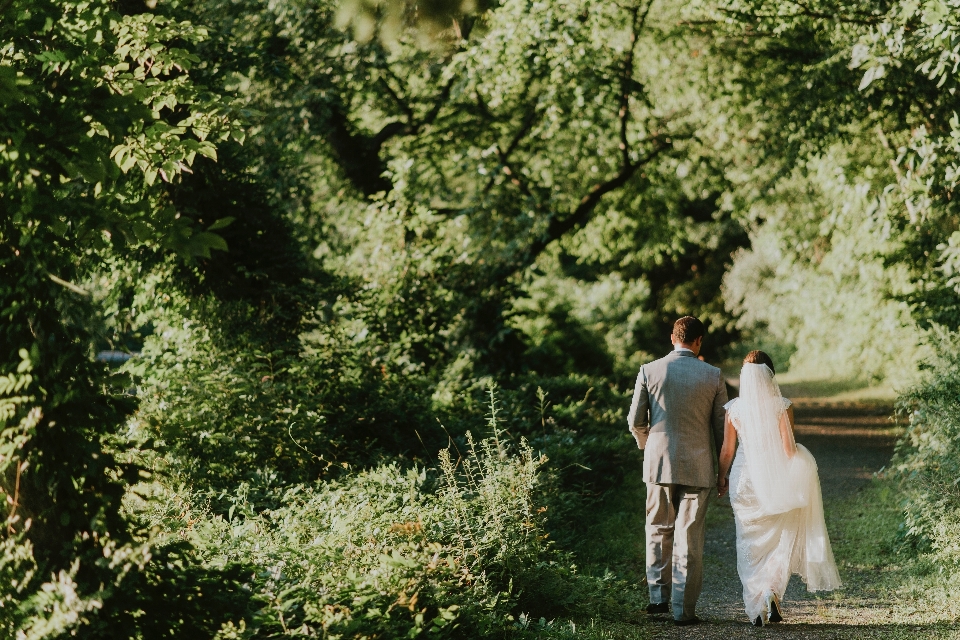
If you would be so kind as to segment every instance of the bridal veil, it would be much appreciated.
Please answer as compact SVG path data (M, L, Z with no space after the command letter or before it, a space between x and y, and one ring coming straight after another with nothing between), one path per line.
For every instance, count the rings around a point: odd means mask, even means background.
M763 513L769 515L790 511L806 506L810 500L810 485L808 481L806 464L797 454L797 449L791 428L781 429L781 421L786 419L784 400L772 371L764 364L745 363L742 368L740 380L740 400L737 404L738 435L748 473Z

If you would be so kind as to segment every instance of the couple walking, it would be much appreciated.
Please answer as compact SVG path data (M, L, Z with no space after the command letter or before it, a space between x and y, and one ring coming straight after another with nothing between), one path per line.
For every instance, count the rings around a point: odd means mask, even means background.
M737 563L747 617L756 626L782 621L781 601L792 573L800 574L810 591L838 589L840 582L825 525L817 464L808 450L794 441L792 404L781 395L771 358L761 351L752 351L745 359L741 373L739 398L728 402L722 371L698 359L705 326L696 318L686 316L676 321L672 335L674 352L640 368L627 421L640 449L644 450L643 474L646 485L646 562L650 601L648 613L670 613L679 627L700 622L694 613L702 582L705 513L710 489L716 485L720 497L729 491L736 522ZM719 454L719 473L714 476L713 445Z

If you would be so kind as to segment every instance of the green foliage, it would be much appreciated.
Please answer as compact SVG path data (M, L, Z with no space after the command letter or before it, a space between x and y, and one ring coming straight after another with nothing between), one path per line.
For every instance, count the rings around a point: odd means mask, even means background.
M812 378L908 379L914 370L904 367L904 362L915 362L926 354L922 335L911 318L909 305L897 298L914 291L908 267L892 259L902 245L884 232L875 199L870 195L885 178L884 174L868 179L873 173L841 145L810 159L774 184L767 196L753 205L751 213L758 221L751 236L751 248L739 254L724 281L730 307L744 330L773 343L766 348L787 347L789 360L778 360L778 366ZM867 150L859 158L873 158Z
M833 204L834 210L821 216L820 235L824 244L843 239L826 228L839 212L866 205L864 230L876 240L862 244L877 268L882 264L889 276L865 276L867 282L902 281L881 292L882 297L900 299L909 305L915 322L925 329L935 324L958 326L955 262L957 215L953 192L957 175L958 149L955 143L960 122L955 119L956 60L956 11L950 2L837 3L831 0L800 4L775 0L740 0L705 6L710 30L719 35L718 44L744 91L736 100L738 110L761 114L756 125L757 145L765 153L757 177L776 180L841 146L844 154L861 158L847 180L868 186L868 192L846 196ZM782 233L780 217L768 233ZM788 230L780 244L792 242ZM908 322L894 321L914 333Z
M903 395L897 404L900 415L909 419L907 432L899 444L894 463L907 499L904 535L906 541L921 549L934 551L937 561L956 566L960 563L960 495L957 482L960 473L958 444L960 437L960 414L958 364L955 348L957 338L955 334L942 333L935 356L925 373L923 382Z
M224 248L215 237L195 233L190 221L164 209L163 190L149 189L158 175L168 182L190 168L197 154L216 157L215 142L243 135L229 103L193 84L189 71L197 57L184 48L203 39L207 33L202 28L145 14L121 16L107 2L13 2L4 4L5 18L0 44L3 54L4 109L0 127L0 150L4 206L26 237L51 235L50 240L77 251L112 242L136 244L146 242L172 249L188 256L209 254L210 248Z
M242 617L243 593L227 607L217 607L208 585L238 585L228 574L189 569L189 552L154 550L148 534L133 527L119 514L124 488L138 477L138 468L120 461L104 444L134 407L120 392L125 382L91 360L90 317L97 315L86 290L74 283L101 267L106 250L145 246L176 251L189 260L224 244L219 236L194 232L193 222L169 207L168 191L154 177L172 181L189 169L197 153L214 155L214 143L241 132L226 102L192 84L190 48L204 33L188 23L117 13L108 2L11 2L0 5L0 84L0 210L0 314L4 318L0 368L19 371L4 379L3 430L0 439L0 484L7 507L0 569L6 577L2 590L4 635L38 639L80 634L89 637L193 635L220 624L223 609ZM179 615L165 620L160 601L179 601Z
M569 565L571 559L546 542L539 471L547 459L536 455L522 439L513 453L498 425L497 413L490 413L491 436L476 443L468 432L462 454L449 448L441 451L438 469L410 468L405 470L395 464L383 465L339 481L289 486L276 508L258 512L248 498L248 485L241 485L231 497L233 504L226 515L210 512L198 494L188 490L164 498L174 509L158 509L159 502L149 503L141 515L160 527L168 540L192 540L208 567L238 562L251 564L252 586L264 604L250 632L265 636L326 634L344 637L416 637L424 633L445 637L486 637L492 632L513 628L518 607L535 613L584 611L595 605L606 588L578 575Z
M703 124L698 83L706 82L686 59L698 36L675 31L673 6L654 10L646 2L618 8L596 3L509 3L459 22L457 36L443 46L424 50L415 34L406 31L391 48L374 41L357 43L335 28L335 7L328 3L292 2L271 3L178 2L176 15L213 26L215 37L205 45L206 66L221 72L260 116L247 144L257 149L258 172L282 189L275 195L289 207L299 236L327 270L362 284L369 297L362 303L380 309L384 341L409 343L411 365L432 369L439 363L455 369L469 359L479 375L555 367L557 358L538 353L540 338L513 322L515 301L522 307L532 264L551 282L564 277L580 288L598 280L621 281L630 291L652 290L642 305L631 310L633 330L606 328L622 322L624 311L610 298L611 315L561 323L555 335L635 353L660 351L673 313L702 312L717 329L713 348L737 334L725 319L718 284L731 252L747 240L743 230L717 200L726 183L709 147L692 133ZM600 369L609 370L610 355L598 354ZM617 374L625 374L632 364L616 362ZM558 250L562 272L547 254ZM531 12L544 18L542 24L529 20Z
M956 64L958 21L955 3L938 1L895 3L870 31L862 36L853 49L851 65L865 70L860 86L865 92L886 95L908 91L915 96L913 104L901 107L896 115L902 124L887 135L897 141L895 199L891 205L899 232L905 243L902 259L913 266L913 274L919 285L916 293L909 298L916 308L918 317L925 326L935 323L955 328L959 325L957 265L957 212L953 194L960 176L960 120L957 116L954 96L959 78Z
M363 345L350 316L335 307L329 322L318 322L294 344L272 342L276 318L260 318L242 301L218 303L211 299L189 298L165 287L167 270L161 270L149 279L134 301L143 313L139 323L151 322L155 332L146 339L142 355L128 365L143 399L129 435L141 448L148 441L152 453L144 462L169 475L173 483L185 482L197 492L215 496L245 483L253 488L248 497L251 504L269 504L290 485L338 475L352 467L362 467L378 457L422 450L422 437L429 437L435 426L418 436L417 431L426 420L429 403L421 380L402 375L388 358L379 362ZM216 501L218 513L227 510L223 499Z
M173 547L155 549L151 540L141 534L132 540L127 528L118 526L117 506L107 502L118 495L97 485L98 479L67 470L89 494L83 504L53 483L58 479L43 456L35 453L44 408L50 409L52 403L40 404L34 395L31 354L21 349L18 369L0 380L0 456L6 508L5 534L0 551L0 575L4 575L0 627L6 635L37 639L82 633L89 637L110 637L117 625L145 638L169 637L170 633L214 633L226 617L242 615L249 597L242 591L236 571L213 571L197 568L188 549ZM93 513L92 534L81 531L73 540L50 541L51 527L59 524L59 531L69 532L70 519L83 509ZM44 498L34 478L37 469L49 476L50 488L71 501L52 512L50 508L42 510ZM48 446L41 453L64 460L63 453ZM173 605L179 613L176 618L165 618L164 607ZM56 523L49 523L50 516L59 516ZM93 454L95 461L105 454Z
M636 595L613 578L581 576L568 549L581 548L599 504L618 497L637 454L623 423L625 391L641 363L660 354L675 316L697 314L709 325L706 356L714 360L741 337L771 340L793 355L792 367L883 378L920 353L918 323L957 323L957 119L953 116L957 25L952 0L889 4L750 0L709 3L512 0L489 6L447 3L215 0L51 2L0 1L0 372L0 486L10 506L0 553L0 623L29 637L173 637L565 635L566 624L546 619L621 614ZM953 519L930 516L932 506L948 511L953 433L947 374L905 399L920 409L901 464L939 492L912 495L910 535L952 559ZM119 372L91 360L95 349L110 346L140 352ZM491 407L492 379L503 385Z

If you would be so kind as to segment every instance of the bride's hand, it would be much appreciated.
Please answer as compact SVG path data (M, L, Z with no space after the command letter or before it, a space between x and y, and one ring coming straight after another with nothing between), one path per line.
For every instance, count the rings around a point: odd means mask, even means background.
M723 497L727 493L729 486L729 481L727 477L719 476L718 479L718 497Z

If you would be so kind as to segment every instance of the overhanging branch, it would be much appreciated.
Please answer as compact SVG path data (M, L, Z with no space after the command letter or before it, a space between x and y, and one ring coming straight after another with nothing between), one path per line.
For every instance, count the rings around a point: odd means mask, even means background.
M528 248L523 266L532 264L541 253L551 244L575 229L584 226L591 218L597 206L605 195L622 187L634 176L639 169L656 159L659 155L672 146L670 142L663 140L657 142L653 149L645 156L638 161L631 163L625 167L614 177L604 182L595 184L583 198L573 212L561 219L557 218L552 219L545 234Z
M672 145L669 138L654 138L652 149L643 157L635 161L629 133L629 126L631 117L630 98L636 84L633 78L635 70L635 51L638 35L644 26L652 5L650 0L642 8L639 4L630 11L630 46L624 57L620 78L620 90L618 102L618 130L620 157L620 167L616 175L608 180L594 185L570 214L562 218L552 217L545 233L530 245L517 268L529 265L552 243L577 228L584 226L591 218L597 206L605 195L624 186L640 168L651 162Z

